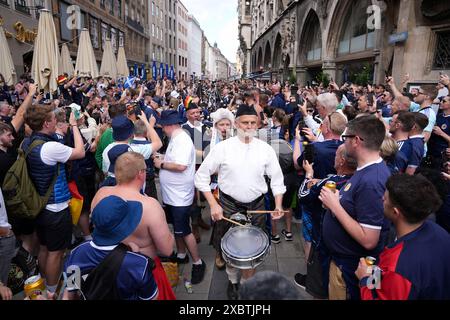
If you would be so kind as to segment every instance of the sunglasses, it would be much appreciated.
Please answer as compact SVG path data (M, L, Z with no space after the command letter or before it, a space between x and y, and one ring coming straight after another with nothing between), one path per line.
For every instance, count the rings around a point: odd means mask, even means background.
M341 137L343 142L344 140L344 143L347 139L354 138L358 137L361 141L364 141L364 139L356 135L342 135Z

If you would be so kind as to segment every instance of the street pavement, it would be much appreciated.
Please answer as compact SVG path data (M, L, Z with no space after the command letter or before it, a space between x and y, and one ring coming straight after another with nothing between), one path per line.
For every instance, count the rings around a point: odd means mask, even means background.
M219 271L215 266L214 262L216 253L214 248L208 244L211 235L212 229L208 231L201 229L201 241L199 244L199 252L201 257L205 262L207 266L204 279L199 285L193 285L193 293L189 294L184 285L184 278L190 279L191 273L192 263L179 265L180 280L174 291L178 300L228 300L226 292L228 280L225 270ZM294 281L294 275L299 272L306 273L306 263L303 248L303 240L301 236L301 224L292 223L293 241L285 241L281 234L281 243L271 245L270 253L266 258L263 264L257 268L257 271L272 271L279 272L289 278L295 286ZM301 288L296 286L302 300L310 300L313 298ZM202 214L204 221L209 221L209 211L207 207ZM284 220L278 224L278 230L284 229Z

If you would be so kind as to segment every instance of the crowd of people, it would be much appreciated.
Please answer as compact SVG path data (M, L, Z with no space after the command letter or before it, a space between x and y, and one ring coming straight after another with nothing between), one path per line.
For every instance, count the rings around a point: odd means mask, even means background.
M233 300L251 296L248 282L255 277L256 269L241 270L226 262L221 246L222 238L233 225L229 220L236 213L257 210L271 213L249 216L251 223L265 232L272 245L302 237L307 264L307 274L298 273L292 281L317 299L450 299L450 154L450 78L442 74L437 85L413 89L397 88L394 77L386 77L386 84L360 86L351 83L308 86L297 84L248 80L225 81L191 80L137 80L132 87L120 80L83 78L66 74L58 77L58 92L44 93L27 74L13 87L8 87L0 74L0 187L0 280L0 297L9 301L15 292L14 273L20 252L24 278L38 273L45 281L49 299L57 299L61 276L76 265L87 278L80 287L68 283L64 299L172 300L176 298L161 262L162 257L180 264L192 263L191 284L202 283L207 268L225 269L228 277L227 296ZM13 166L24 155L31 183L46 204L33 220L8 211L11 194L3 190L4 181L10 179ZM215 266L207 266L198 249L201 240L200 228L213 230L210 243L216 251ZM83 203L79 217L74 217L71 199L81 196ZM292 223L302 221L302 235L293 233ZM212 216L201 215L207 203ZM105 265L114 266L116 273L105 272ZM283 218L286 228L279 231ZM101 281L114 276L113 281Z

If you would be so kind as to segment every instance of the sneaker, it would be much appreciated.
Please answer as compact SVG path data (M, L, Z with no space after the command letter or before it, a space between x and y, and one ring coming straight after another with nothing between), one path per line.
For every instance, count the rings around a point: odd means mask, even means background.
M228 281L227 295L229 300L238 300L239 298L239 283L237 284L232 284L231 281Z
M281 241L281 239L279 235L278 234L276 235L271 235L271 242L275 244L279 244Z
M295 273L294 281L296 285L304 289L306 289L306 279L307 275L299 273L297 273L296 275Z
M176 257L176 262L179 264L187 264L189 261L189 256L186 254L185 258L182 259L177 256Z
M287 231L288 230L283 229L281 233L284 235L286 241L293 241L293 237L292 233Z
M191 277L191 282L193 285L198 284L203 280L205 274L206 266L205 262L202 259L202 264L200 265L194 265L193 263Z

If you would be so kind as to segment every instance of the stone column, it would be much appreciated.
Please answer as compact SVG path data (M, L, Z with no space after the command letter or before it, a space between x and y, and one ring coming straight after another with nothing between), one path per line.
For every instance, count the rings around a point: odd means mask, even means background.
M306 85L307 77L307 69L303 66L300 66L296 67L297 82L301 85Z
M415 26L414 8L415 2L407 0L401 0L399 9L399 13L396 33L400 33L411 29L410 26L413 27ZM405 43L399 43L395 45L394 51L393 68L393 73L397 86L400 86L404 73L403 67L404 63L405 47Z
M330 78L336 79L336 64L334 60L328 59L324 59L322 68L323 72L328 74Z

